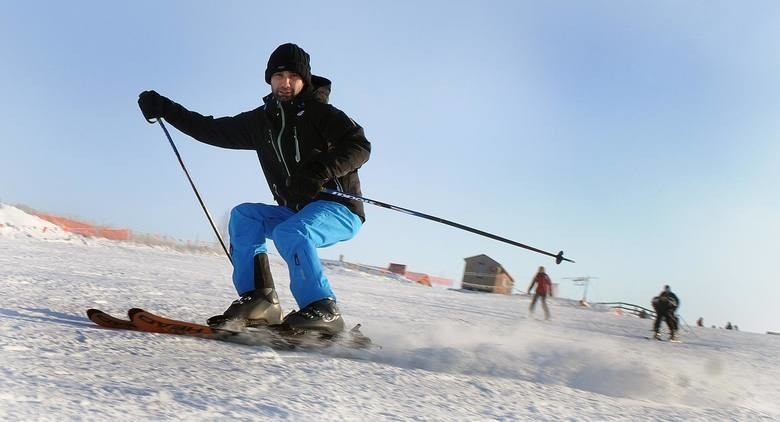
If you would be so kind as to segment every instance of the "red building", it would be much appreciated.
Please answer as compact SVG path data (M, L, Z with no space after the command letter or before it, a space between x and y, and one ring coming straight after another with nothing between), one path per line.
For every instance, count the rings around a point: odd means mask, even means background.
M434 285L448 287L452 287L454 283L454 280L441 277L433 276L423 273L408 271L405 264L389 263L388 269L390 272L398 274L412 281L425 285L432 286Z

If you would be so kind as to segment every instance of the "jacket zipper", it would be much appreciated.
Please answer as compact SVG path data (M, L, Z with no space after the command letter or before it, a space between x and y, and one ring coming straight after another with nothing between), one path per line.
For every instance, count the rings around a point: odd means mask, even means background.
M276 156L279 161L279 162L283 162L279 150L278 152L274 143L274 139L270 128L268 131L268 141L276 155Z
M278 149L277 154L281 161L284 166L287 176L291 175L283 155L281 142L284 131L285 130L286 122L285 112L280 102L277 100L277 105L279 108L281 116L281 123L282 121L281 129L277 138L277 142Z
M299 147L299 143L297 135L297 126L293 126L293 131L295 146L295 159L296 163L300 163L301 159L300 151Z

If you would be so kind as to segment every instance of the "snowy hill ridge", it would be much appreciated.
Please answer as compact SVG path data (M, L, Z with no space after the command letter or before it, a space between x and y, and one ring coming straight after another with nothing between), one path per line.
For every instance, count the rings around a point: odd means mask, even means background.
M0 236L13 237L22 237L52 240L71 240L75 238L73 235L63 230L58 226L35 216L29 214L16 207L0 203Z
M125 247L147 247L189 253L198 253L218 255L223 255L222 250L215 244L203 242L189 242L157 235L143 233L122 229L113 229L97 226L82 227L81 230L69 231L67 226L63 228L51 221L75 221L52 215L42 215L50 220L45 219L26 211L22 208L0 203L0 237L17 238L30 238L42 240L86 244L116 245L118 241ZM109 235L118 231L125 232L126 236L120 238Z
M724 330L685 328L683 345L646 340L651 321L573 306L571 301L552 299L552 322L528 315L528 297L484 294L432 288L332 265L327 268L348 324L363 323L363 331L383 347L379 350L334 350L324 353L282 352L190 338L100 329L87 320L83 311L93 306L121 316L131 307L142 307L171 317L199 321L222 310L234 299L228 262L221 256L182 253L115 242L52 241L37 235L38 222L11 220L23 217L4 206L0 212L4 229L0 234L0 349L3 359L3 375L0 379L0 420L133 420L142 419L211 420L216 419L271 420L315 418L325 420L579 420L776 420L780 418L779 337ZM293 309L286 266L277 259L271 265L285 312Z

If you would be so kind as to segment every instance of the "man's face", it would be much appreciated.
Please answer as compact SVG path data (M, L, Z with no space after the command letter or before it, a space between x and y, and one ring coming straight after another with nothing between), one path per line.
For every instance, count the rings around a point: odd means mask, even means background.
M272 93L279 101L290 101L301 92L304 86L304 82L300 75L296 73L288 71L283 71L274 73L271 78Z

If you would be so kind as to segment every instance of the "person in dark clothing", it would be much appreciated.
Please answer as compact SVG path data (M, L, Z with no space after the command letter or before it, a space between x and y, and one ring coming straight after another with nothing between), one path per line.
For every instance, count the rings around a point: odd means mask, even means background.
M529 313L533 313L537 300L541 299L542 307L545 314L545 319L550 320L550 312L545 298L548 296L552 297L552 284L551 280L545 271L545 267L540 266L530 285L529 285L527 293L530 294L531 290L536 286L533 298L529 307Z
M666 285L661 293L652 299L652 305L656 312L656 317L654 323L655 338L660 340L661 338L659 331L662 320L665 320L670 332L670 340L676 340L679 323L675 312L680 303L678 297L671 291L670 286Z
M283 322L294 328L319 330L333 333L343 330L344 324L331 286L323 271L316 249L354 238L366 219L361 202L322 193L324 187L361 196L358 170L369 158L371 147L362 128L343 112L327 102L331 87L329 79L311 74L310 55L297 45L289 43L280 46L269 56L264 80L271 85L271 93L264 97L261 107L229 117L214 118L191 111L154 91L144 91L139 96L138 103L146 120L163 118L179 130L201 142L223 148L255 151L276 204L243 203L232 209L229 221L230 248L233 264L233 283L239 297L223 313L208 319L210 325L221 325L230 320L238 320L251 324L277 324L282 322L282 313L268 263L266 239L271 239L288 265L291 291L300 309L284 318Z

